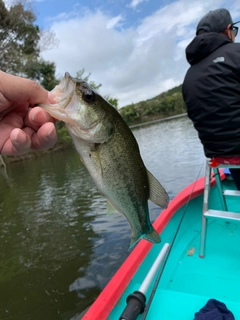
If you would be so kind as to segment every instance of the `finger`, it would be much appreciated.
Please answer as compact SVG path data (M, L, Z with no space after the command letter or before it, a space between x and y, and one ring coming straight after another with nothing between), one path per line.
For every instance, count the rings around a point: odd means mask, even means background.
M20 129L15 129L11 132L10 137L10 139L12 143L14 150L16 150L18 154L22 154L27 152L30 150L31 146L31 141L30 136Z
M19 155L23 154L27 152L31 149L40 150L51 148L55 144L57 140L57 135L55 127L53 123L49 122L41 127L37 132L31 128L27 127L22 130L20 129L16 129L12 130L10 134L10 138L4 140L0 154L3 155Z
M6 140L6 141L3 146L1 152L2 155L18 155L23 154L29 151L31 147L31 140L28 134L27 134L20 129L14 129L10 134L10 138Z
M56 104L57 103L56 99L55 99L57 94L56 93L55 91L51 91L49 92L48 93L48 99L51 104Z
M48 91L42 87L36 82L32 80L27 79L11 75L0 71L0 82L1 92L6 99L10 101L27 102L32 105L43 103L48 103ZM1 107L1 102L0 105Z
M36 131L44 124L48 122L54 122L54 119L43 109L39 107L33 107L35 108L30 108L30 109L25 119L24 120L24 125L27 126L28 126L36 130Z
M22 128L23 124L23 119L17 113L11 112L6 116L5 116L3 120L1 121L0 122L0 153L2 153L3 147L7 148L7 151L9 147L10 148L8 152L12 153L11 152L12 148L12 144L10 138L11 132L12 134L13 129L18 128ZM18 131L14 132L17 134ZM18 137L21 138L21 135ZM6 145L7 140L8 142Z
M40 128L32 137L32 148L36 150L39 150L48 149L54 146L54 145L57 141L57 136L56 129L53 123L49 122L48 122L43 125Z

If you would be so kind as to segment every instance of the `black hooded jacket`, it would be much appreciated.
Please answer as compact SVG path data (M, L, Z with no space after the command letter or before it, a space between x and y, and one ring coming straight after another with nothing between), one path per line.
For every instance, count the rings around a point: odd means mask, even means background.
M186 56L188 61L191 65L185 77L182 90L185 103L186 103L188 115L198 132L201 141L204 147L204 152L207 157L240 155L240 43L233 43L226 35L212 32L196 36L186 49Z

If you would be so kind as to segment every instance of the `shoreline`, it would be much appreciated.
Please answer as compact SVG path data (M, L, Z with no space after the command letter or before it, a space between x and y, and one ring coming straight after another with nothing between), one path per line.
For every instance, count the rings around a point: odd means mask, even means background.
M6 165L20 161L32 159L37 157L41 157L47 154L58 151L67 149L73 147L73 144L68 144L64 145L59 145L47 150L37 151L30 151L27 153L22 155L16 156L0 156L0 168L2 168L6 167ZM163 121L167 121L175 118L179 118L187 115L187 113L181 113L183 114L179 114L163 118L160 118L136 124L130 125L129 126L131 129L146 125Z
M166 121L176 118L179 118L187 115L187 113L181 113L183 114L179 114L171 116L164 118L160 118L153 120L148 121L137 124L131 125L128 127L133 128L145 125L152 124L157 122Z

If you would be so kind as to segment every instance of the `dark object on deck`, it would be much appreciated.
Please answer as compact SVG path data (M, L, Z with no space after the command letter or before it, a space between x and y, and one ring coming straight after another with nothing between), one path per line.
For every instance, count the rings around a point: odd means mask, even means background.
M194 320L235 320L234 316L231 311L228 310L225 304L219 301L214 299L210 299L207 303L199 312L195 313L195 317Z

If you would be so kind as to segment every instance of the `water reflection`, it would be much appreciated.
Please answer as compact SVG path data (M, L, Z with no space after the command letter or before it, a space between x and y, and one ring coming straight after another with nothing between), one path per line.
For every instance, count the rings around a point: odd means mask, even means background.
M0 174L0 320L14 319L37 320L43 319L43 312L46 320L70 319L89 306L121 264L128 254L131 231L127 221L120 213L106 216L106 200L100 195L86 170L83 166L74 150L66 151L48 155L38 159L30 160L9 165L8 170L8 178ZM168 192L171 198L184 187L196 179L204 159L202 149L195 132L189 120L185 117L142 126L134 129L133 131L139 143L142 156L147 167L162 183ZM151 221L155 220L160 211L159 207L149 202Z
M69 285L74 282L79 275L78 268L85 269L90 265L94 239L98 238L92 227L88 227L94 219L94 214L91 207L97 192L85 169L81 164L76 154L72 152L52 155L39 159L13 164L8 168L8 175L11 180L11 186L7 185L3 178L0 182L1 192L0 225L0 319L42 319L42 310L48 310L45 319L68 319L74 312L78 299L75 293L69 293Z

